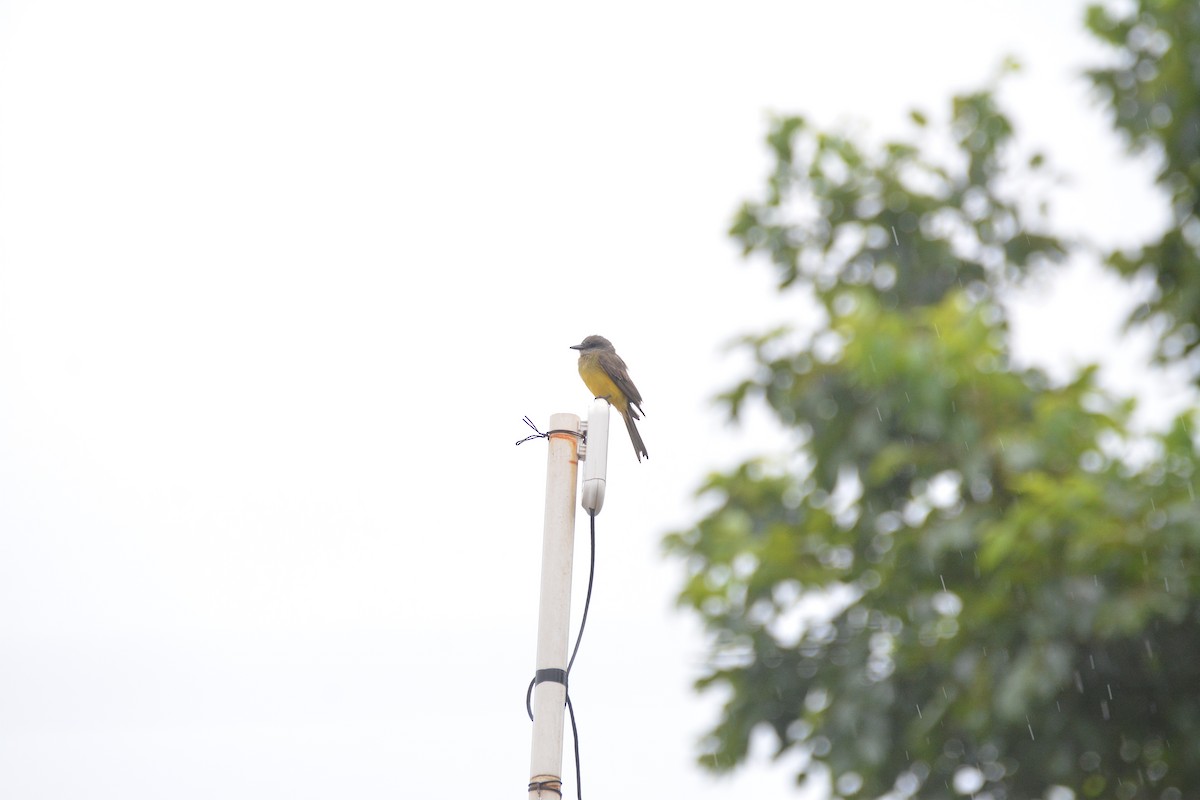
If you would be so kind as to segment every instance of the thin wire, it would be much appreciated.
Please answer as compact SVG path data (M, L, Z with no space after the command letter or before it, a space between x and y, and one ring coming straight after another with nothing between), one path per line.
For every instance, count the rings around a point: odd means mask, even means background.
M518 446L528 441L539 438L548 438L549 434L541 432L533 421L527 416L521 418L535 433L520 440L515 443Z

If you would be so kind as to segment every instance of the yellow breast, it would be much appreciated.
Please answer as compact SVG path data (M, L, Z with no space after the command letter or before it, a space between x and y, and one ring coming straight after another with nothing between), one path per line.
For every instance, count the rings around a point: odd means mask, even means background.
M602 397L606 399L614 406L623 412L627 409L628 403L627 399L623 393L616 385L602 367L596 354L585 354L580 357L578 366L580 374L585 384L595 397Z

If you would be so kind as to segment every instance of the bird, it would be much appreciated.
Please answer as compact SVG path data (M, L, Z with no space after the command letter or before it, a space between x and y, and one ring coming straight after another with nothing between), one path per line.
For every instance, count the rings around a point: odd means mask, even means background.
M600 335L589 335L580 344L569 346L580 353L578 364L579 372L586 386L596 398L603 398L613 406L623 417L639 463L644 456L648 459L647 450L634 421L644 415L641 405L642 397L630 378L626 364L617 353L609 340Z

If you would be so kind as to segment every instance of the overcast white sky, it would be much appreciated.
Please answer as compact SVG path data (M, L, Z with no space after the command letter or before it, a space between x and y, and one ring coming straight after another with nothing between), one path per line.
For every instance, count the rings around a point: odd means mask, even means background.
M762 185L767 111L801 111L822 124L859 120L876 136L897 132L913 104L942 118L949 93L979 85L1007 53L1028 65L1006 92L1023 135L1075 179L1054 206L1061 225L1108 242L1133 241L1162 217L1143 168L1124 165L1077 72L1097 54L1081 31L1082 2L1034 2L464 3L0 0L0 796L7 798L353 798L525 796L530 730L521 703L533 666L546 446L515 446L526 413L544 426L551 412L586 413L589 400L567 346L594 332L612 338L646 399L648 462L639 464L615 425L594 605L573 681L589 797L622 797L638 786L680 797L789 796L790 772L761 764L719 782L693 768L697 737L717 711L688 688L702 665L703 641L693 621L671 607L681 570L660 558L660 536L698 516L690 493L708 471L773 445L765 429L727 429L709 399L738 373L719 344L804 307L775 297L766 267L740 262L724 234L737 203ZM1113 338L1127 290L1078 268L1064 281L1042 281L1018 310L1017 352L1060 373L1114 350L1108 380L1131 391L1145 343Z

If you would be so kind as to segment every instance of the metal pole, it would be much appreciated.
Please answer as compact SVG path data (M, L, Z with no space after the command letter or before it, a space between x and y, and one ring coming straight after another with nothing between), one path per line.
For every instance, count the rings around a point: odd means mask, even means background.
M566 667L568 653L574 529L578 461L579 416L572 414L553 414L550 421L536 666L539 681L534 687L532 705L534 715L528 800L557 800L561 799Z

